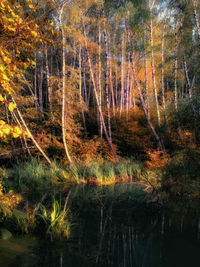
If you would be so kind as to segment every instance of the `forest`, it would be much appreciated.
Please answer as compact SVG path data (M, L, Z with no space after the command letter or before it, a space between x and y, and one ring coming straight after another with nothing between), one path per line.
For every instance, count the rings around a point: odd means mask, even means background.
M93 207L95 200L113 204L113 199L121 199L128 195L137 201L131 204L137 210L138 205L155 209L171 201L184 200L190 201L199 200L200 194L200 60L200 2L195 0L0 0L0 227L0 236L7 238L10 233L24 233L45 234L49 239L69 238L73 232L73 220L77 210L83 211L85 205ZM84 188L88 192L83 196L80 188ZM113 187L112 193L107 189ZM129 185L129 189L124 188Z

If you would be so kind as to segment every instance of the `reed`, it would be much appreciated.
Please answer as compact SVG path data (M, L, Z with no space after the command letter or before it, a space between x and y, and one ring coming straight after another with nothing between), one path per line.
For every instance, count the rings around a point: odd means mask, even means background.
M66 201L64 206L62 209L61 203L54 198L53 199L53 200L51 208L49 209L44 205L41 204L39 210L37 214L42 220L45 226L46 231L46 235L50 237L52 241L54 239L59 239L63 237L65 238L69 238L70 234L71 227L70 214L69 208L67 208L67 206Z

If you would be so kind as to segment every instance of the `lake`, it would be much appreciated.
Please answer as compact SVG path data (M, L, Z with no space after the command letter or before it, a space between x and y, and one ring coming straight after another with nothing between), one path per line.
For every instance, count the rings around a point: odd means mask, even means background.
M147 206L143 203L135 203L130 194L125 197L106 199L102 195L93 202L82 198L76 200L72 206L74 217L70 239L62 241L49 241L44 238L32 236L15 236L8 240L0 240L0 267L6 267L11 266L20 267L24 266L29 267L33 267L37 266L44 267L66 267L91 266L138 267L193 267L200 266L200 224L199 203L186 200L176 200L172 201L163 207L157 205Z

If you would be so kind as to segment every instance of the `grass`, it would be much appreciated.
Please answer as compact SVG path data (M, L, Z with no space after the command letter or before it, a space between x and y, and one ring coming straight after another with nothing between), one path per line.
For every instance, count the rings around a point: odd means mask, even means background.
M56 187L59 185L60 181L64 181L69 180L68 174L65 169L59 166L58 164L54 163L52 167L46 165L36 159L32 159L31 161L22 163L19 165L14 165L12 169L7 170L7 179L3 179L6 188L11 188L17 192L23 193L25 195L33 195L33 197L38 199L42 197L46 192L51 191L55 191Z
M2 172L7 179L2 178L6 188L10 188L17 192L19 192L26 196L32 197L32 199L39 199L47 192L55 192L60 190L60 186L68 184L69 188L73 184L90 184L102 186L114 184L120 182L124 182L128 183L132 182L145 181L144 176L145 172L144 171L142 162L133 158L123 159L117 162L104 161L102 162L92 161L89 163L80 162L67 166L61 166L55 162L51 167L44 164L36 159L32 159L31 161L23 163L19 165L14 165L12 169Z
M51 167L44 164L35 158L28 162L24 162L19 165L14 165L12 169L3 169L0 174L0 178L2 187L2 198L5 199L7 192L13 192L13 195L19 195L21 202L13 208L10 208L11 212L9 219L4 215L5 220L11 228L24 233L35 232L41 232L45 231L48 237L52 239L56 239L60 237L69 237L71 229L71 222L69 208L63 203L66 192L72 191L70 198L70 205L75 202L75 206L80 204L84 207L83 203L87 203L90 207L90 203L96 204L98 201L111 200L109 201L125 199L128 194L128 199L135 201L137 198L139 202L144 201L144 196L147 192L143 192L143 187L138 188L136 183L141 183L141 178L144 172L142 162L132 158L128 159L123 159L118 162L105 161L101 162L93 161L87 164L82 162L67 166L61 166L55 162ZM54 197L52 202L52 195ZM59 197L60 201L57 200Z
M91 183L99 185L108 185L113 184L117 182L130 182L134 181L139 180L142 174L143 170L143 166L141 161L137 161L132 158L128 159L123 159L118 162L103 161L105 162L101 163L96 161L92 161L88 164L82 163L75 164L70 167L65 171L71 173L71 177L73 177L75 182L80 183Z
M71 224L69 217L69 209L65 204L63 208L61 207L61 203L54 198L50 209L48 209L43 205L41 204L38 212L37 215L42 218L43 223L44 222L46 230L46 235L50 236L51 240L58 239L62 237L69 238L70 234Z
M0 169L0 220L5 222L5 226L10 225L12 229L26 233L37 231L42 233L43 229L49 238L54 239L62 237L69 238L71 230L71 214L68 207L74 212L88 212L88 207L96 210L98 204L102 205L115 202L117 207L130 205L130 210L134 205L140 207L140 204L144 203L148 197L147 189L153 189L156 194L162 189L161 199L166 199L170 196L181 197L186 196L190 199L199 198L200 194L200 150L184 150L175 152L164 167L160 168L144 168L142 162L133 158L121 159L117 162L106 161L92 161L89 163L80 162L70 166L62 166L55 162L51 167L44 164L40 161L36 159L16 165L11 169ZM67 192L71 192L69 206L68 199ZM162 194L165 193L166 197Z

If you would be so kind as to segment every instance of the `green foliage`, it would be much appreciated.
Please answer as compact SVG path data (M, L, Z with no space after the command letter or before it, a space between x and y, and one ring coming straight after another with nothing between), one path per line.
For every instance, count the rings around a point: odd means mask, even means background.
M70 214L69 209L64 206L63 210L61 207L61 203L59 202L54 198L53 201L52 205L50 209L47 209L45 205L40 205L40 210L38 213L38 217L39 215L42 219L45 225L46 229L46 233L49 237L50 235L51 240L60 238L64 237L68 239L70 235L71 225L69 214Z
M199 150L190 149L186 149L177 152L172 156L170 161L167 165L164 170L162 181L162 185L164 190L169 193L173 196L184 197L194 198L198 198L200 193L200 175L199 171L200 167L200 154Z
M32 233L35 229L37 225L36 215L34 210L27 210L26 212L22 210L16 209L15 208L12 212L12 218L16 225L17 230L23 233L27 234Z
M92 161L88 163L79 163L71 165L66 171L72 179L79 183L84 182L93 183L98 185L109 184L115 183L119 181L133 181L140 180L143 170L143 166L141 161L132 158L128 159L121 159L117 162L113 162L105 160L106 161L100 162L96 161Z
M99 181L103 181L103 174L101 166L102 165L95 161L93 162L92 162L87 166L86 173L86 177L90 178L94 178L93 177L97 179Z
M8 171L8 182L10 187L15 189L16 191L21 192L26 196L29 196L34 202L34 199L41 198L46 192L55 191L58 185L59 185L59 181L68 181L69 178L65 170L58 165L54 163L51 167L48 166L36 159L32 159L31 161L26 162L19 165L14 165L12 169Z
M198 147L199 142L200 138L200 115L199 111L200 107L200 100L199 96L193 96L193 99L183 99L179 101L178 108L179 109L175 110L174 106L169 106L167 114L168 120L167 122L163 123L162 127L158 131L163 138L164 143L167 149L174 151L181 148L186 147L191 148Z

